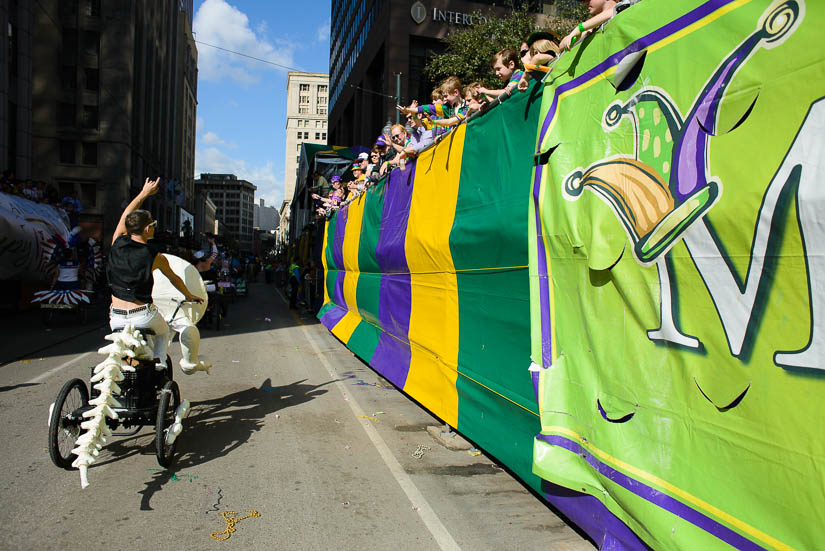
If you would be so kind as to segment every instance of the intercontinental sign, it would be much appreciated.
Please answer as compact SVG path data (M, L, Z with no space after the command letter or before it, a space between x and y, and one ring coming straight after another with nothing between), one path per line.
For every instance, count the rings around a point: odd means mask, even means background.
M418 24L423 23L430 15L432 21L455 25L470 25L487 22L487 18L483 16L435 8L431 11L426 8L422 2L418 1L411 6L411 18Z

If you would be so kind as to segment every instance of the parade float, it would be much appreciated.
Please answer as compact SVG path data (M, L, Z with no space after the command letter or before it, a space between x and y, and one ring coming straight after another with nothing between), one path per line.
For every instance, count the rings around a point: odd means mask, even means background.
M816 181L825 171L825 52L820 45L825 13L822 5L800 0L724 0L671 2L646 0L627 9L560 58L545 81L456 129L417 160L339 210L326 224L324 241L325 303L319 314L322 323L366 363L503 464L590 535L601 549L816 549L825 519L825 446L822 406L825 390L825 331L820 312L825 305L824 192Z

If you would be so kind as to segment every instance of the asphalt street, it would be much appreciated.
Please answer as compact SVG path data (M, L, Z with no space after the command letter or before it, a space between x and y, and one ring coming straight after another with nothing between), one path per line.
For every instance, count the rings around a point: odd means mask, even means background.
M361 362L308 313L294 314L272 285L250 284L250 297L236 299L220 331L201 327L201 354L215 363L211 374L184 375L176 366L181 353L177 341L170 347L182 396L193 403L178 442L176 461L168 471L159 466L154 455L154 429L147 427L133 436L119 437L107 444L89 472L90 487L81 490L79 473L53 466L47 450L47 411L65 382L76 377L88 381L90 367L104 359L95 351L106 344L105 307L98 307L86 326L65 315L46 329L35 311L6 317L0 324L4 339L0 359L0 495L1 549L199 549L210 548L314 550L410 549L521 550L593 550L592 545L490 457L441 447L424 429L441 422Z

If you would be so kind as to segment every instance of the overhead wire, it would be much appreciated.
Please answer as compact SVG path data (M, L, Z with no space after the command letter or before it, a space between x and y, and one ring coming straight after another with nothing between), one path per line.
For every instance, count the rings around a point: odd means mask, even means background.
M243 53L195 39L195 43L214 48L226 52L271 65L292 71L303 72L302 69L293 67ZM396 96L368 89L352 84L347 84L348 87L368 93L381 96L388 98L395 99Z

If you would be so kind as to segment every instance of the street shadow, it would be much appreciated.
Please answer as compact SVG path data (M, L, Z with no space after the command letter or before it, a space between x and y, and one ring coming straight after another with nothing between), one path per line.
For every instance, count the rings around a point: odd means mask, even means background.
M0 392L4 392L17 389L17 388L33 386L37 386L42 383L21 383L19 384L12 385L6 386L0 386Z
M230 454L249 440L253 433L258 432L264 425L266 416L308 402L326 393L326 389L320 388L336 381L329 381L317 385L305 384L306 379L273 388L268 377L259 387L254 387L212 400L193 402L189 414L184 422L184 431L178 441L175 461L170 469L154 472L150 480L145 483L145 488L138 493L142 496L139 510L152 510L150 503L152 496L159 491L171 480L177 480L176 472L186 470ZM145 448L132 453L154 453L154 447L150 452ZM115 452L115 445L106 447Z

